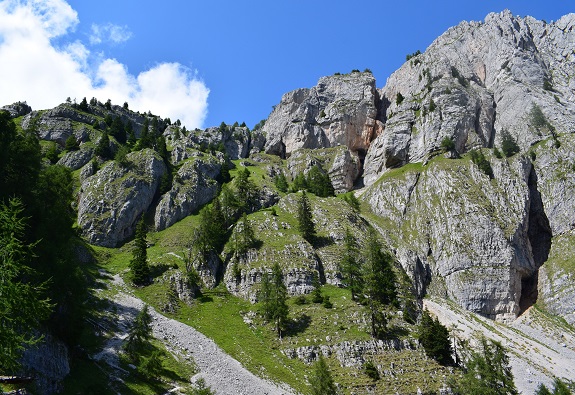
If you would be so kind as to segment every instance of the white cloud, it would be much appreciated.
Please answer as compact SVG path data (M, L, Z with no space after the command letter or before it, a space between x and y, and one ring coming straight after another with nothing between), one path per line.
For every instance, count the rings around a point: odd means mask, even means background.
M0 2L0 105L26 100L35 109L52 108L70 97L78 99L96 97L102 101L109 99L117 105L127 101L133 110L150 111L161 116L181 120L188 128L201 127L206 116L209 90L193 71L177 63L160 63L154 67L135 76L129 73L127 67L116 60L92 54L82 42L76 41L57 47L52 44L51 39L57 37L65 38L65 34L75 28L79 22L77 14L64 0L5 0Z
M110 42L118 44L127 41L132 37L132 33L127 26L121 26L108 23L109 24L101 25L93 24L91 27L92 33L90 37L90 44L99 44L105 42Z

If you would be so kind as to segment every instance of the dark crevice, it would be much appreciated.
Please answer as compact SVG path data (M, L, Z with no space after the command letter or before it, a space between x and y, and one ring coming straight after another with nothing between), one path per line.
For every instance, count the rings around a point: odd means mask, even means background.
M530 200L528 237L531 247L533 260L535 264L535 270L529 273L525 273L521 279L522 284L520 304L520 313L522 313L530 307L537 301L538 293L538 271L548 258L549 253L551 246L552 233L549 222L544 210L540 193L538 190L537 179L537 175L533 167L529 176L528 186L530 193Z

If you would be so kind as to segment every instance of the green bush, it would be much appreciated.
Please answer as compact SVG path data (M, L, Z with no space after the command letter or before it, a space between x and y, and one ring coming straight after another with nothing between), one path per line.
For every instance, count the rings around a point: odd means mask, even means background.
M440 145L443 152L447 152L452 150L455 149L455 143L451 137L447 136L443 138Z
M486 159L482 151L480 150L474 150L470 152L471 158L473 162L478 168L492 179L494 176L492 168L489 161Z
M501 150L504 156L508 157L512 156L520 151L520 149L515 139L506 129L502 130L502 135Z
M376 366L374 365L372 361L366 361L363 367L364 369L365 374L372 379L376 381L380 379L380 375L378 370Z
M396 102L398 105L402 103L404 99L403 95L399 92L398 92L396 96Z
M420 50L416 50L414 53L408 54L406 56L406 61L408 61L413 58L421 54L421 51Z

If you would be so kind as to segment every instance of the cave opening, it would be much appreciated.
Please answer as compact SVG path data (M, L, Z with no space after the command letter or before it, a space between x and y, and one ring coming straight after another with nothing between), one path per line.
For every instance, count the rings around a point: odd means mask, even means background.
M520 309L520 315L537 302L538 293L538 276L539 268L544 264L548 257L551 246L552 232L543 205L537 182L537 175L534 168L532 168L529 177L528 184L530 196L530 202L528 224L528 238L530 243L533 260L535 267L531 273L523 275L521 279L521 295L519 303Z

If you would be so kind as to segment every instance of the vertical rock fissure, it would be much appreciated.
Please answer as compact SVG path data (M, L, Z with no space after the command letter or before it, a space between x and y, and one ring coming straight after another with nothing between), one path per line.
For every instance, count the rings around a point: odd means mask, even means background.
M537 175L534 168L531 169L528 182L530 197L528 238L530 243L535 269L530 273L523 275L521 282L522 286L520 304L520 313L522 313L530 307L537 301L538 293L537 285L539 268L544 264L548 257L551 246L552 232L542 202L541 196L538 190L537 179Z

